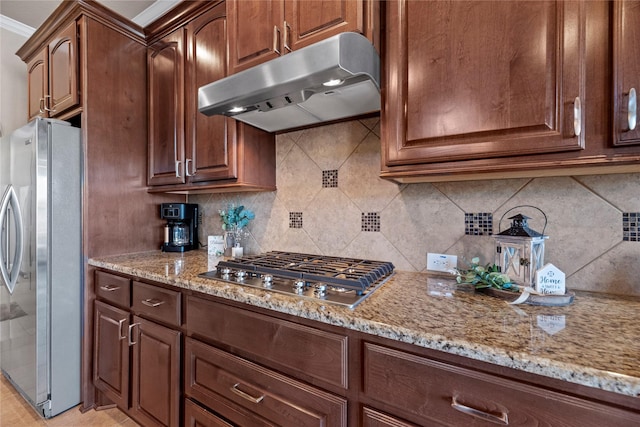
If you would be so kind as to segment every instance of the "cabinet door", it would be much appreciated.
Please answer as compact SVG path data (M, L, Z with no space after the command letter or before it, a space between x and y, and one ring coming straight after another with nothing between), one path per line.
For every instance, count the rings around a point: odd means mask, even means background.
M227 2L228 24L230 74L243 70L279 56L283 53L282 35L284 18L284 0L232 0Z
M613 102L614 108L613 126L614 132L614 145L640 144L640 124L638 118L637 96L640 95L640 1L636 0L627 0L613 2L614 17L613 28L613 38L614 98ZM637 99L633 99L633 92L635 93Z
M159 325L136 316L133 317L134 322L130 332L132 352L132 412L134 417L146 425L171 426L178 426L180 419L180 354L180 332Z
M383 161L385 166L393 166L576 150L584 148L584 116L585 60L584 56L585 12L583 3L572 1L421 1L400 0L387 2L386 49L386 99L382 114Z
M224 3L215 7L188 25L187 83L186 126L187 144L187 173L191 175L189 179L193 182L237 178L236 137L236 121L219 115L209 117L198 112L198 88L227 76L226 8Z
M234 427L233 425L220 418L194 403L190 399L186 399L185 402L185 416L184 414L185 421L184 423L185 427L197 427L201 426L218 427Z
M363 0L294 0L286 3L285 12L285 22L283 26L283 48L287 51L299 49L342 32L364 32L364 22L363 18L364 10Z
M49 99L47 103L50 110L50 116L54 117L79 104L78 59L78 41L76 22L74 20L50 42L48 50L49 62Z
M28 120L38 117L48 117L45 107L45 97L48 93L48 53L46 48L35 57L27 63L27 76L28 98Z
M179 29L149 47L147 56L148 68L149 112L149 137L148 185L180 184L185 182L184 147L184 50L185 37L183 29Z
M127 335L129 324L129 313L96 300L95 304L94 335L94 385L119 407L123 409L128 409L129 395L129 351Z

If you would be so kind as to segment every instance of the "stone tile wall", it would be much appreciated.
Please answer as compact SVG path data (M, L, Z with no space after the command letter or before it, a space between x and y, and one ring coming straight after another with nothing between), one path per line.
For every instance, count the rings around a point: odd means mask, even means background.
M380 160L379 124L377 118L342 123L277 135L277 191L265 193L213 194L190 196L189 202L200 204L203 213L202 236L221 234L221 224L218 212L230 203L242 204L255 212L256 218L247 228L248 233L243 243L246 253L281 250L393 261L398 270L425 271L427 252L455 254L467 260L479 255L483 262L494 262L494 241L491 235L511 226L507 217L520 212L530 217L529 226L547 234L545 262L551 262L566 273L568 288L640 296L640 234L640 174L631 174L415 184L399 185L379 178ZM531 205L543 211L547 218L546 228L543 214L532 208L509 209L523 205Z

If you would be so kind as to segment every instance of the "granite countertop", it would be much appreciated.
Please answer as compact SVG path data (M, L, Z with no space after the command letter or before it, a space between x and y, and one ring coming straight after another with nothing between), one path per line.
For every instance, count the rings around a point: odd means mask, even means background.
M640 397L640 298L624 297L577 291L574 303L563 307L546 307L527 305L509 305L502 300L457 287L454 281L421 273L398 272L379 289L354 309L311 301L271 292L197 277L202 273L213 269L219 260L214 257L208 258L206 251L193 251L182 254L155 251L89 259L90 265L162 283L362 332L545 376L630 396Z

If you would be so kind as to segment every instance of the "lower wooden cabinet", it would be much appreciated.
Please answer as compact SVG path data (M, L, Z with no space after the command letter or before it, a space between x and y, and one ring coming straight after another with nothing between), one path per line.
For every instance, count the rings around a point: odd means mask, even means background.
M128 312L96 300L94 312L94 350L93 379L95 387L102 391L104 395L121 408L127 409L129 400L129 348L126 335L130 321Z
M256 425L271 425L305 427L318 426L347 426L347 400L303 383L226 352L188 337L185 341L185 394L217 412L224 412L222 415L241 426ZM228 411L230 401L246 411L238 416L237 411ZM251 420L247 423L246 412L251 413Z
M96 288L105 287L106 301L95 301L94 316L94 386L121 409L144 426L179 426L181 419L180 413L181 401L181 346L182 332L162 325L134 314L136 303L132 305L131 311L116 307L106 302L130 301L130 296L123 297L117 294L124 289L136 296L146 296L142 301L147 301L148 305L143 305L142 314L151 311L151 315L162 321L161 316L152 311L161 306L169 307L168 325L175 322L176 309L171 305L174 297L179 299L180 293L138 282L131 283L129 279L107 273L96 272ZM119 284L116 291L114 284Z
M134 418L145 425L170 426L178 426L180 422L180 416L179 412L181 395L180 390L180 343L181 333L134 315L131 334L132 362L131 378L132 382L132 397L131 410Z
M585 400L576 397L470 369L445 363L372 343L364 342L363 347L363 392L383 407L424 426L459 426L463 425L486 426L504 425L527 426L547 425L552 426L575 426L588 427L640 425L640 414ZM372 425L407 425L403 424L386 424L376 417Z

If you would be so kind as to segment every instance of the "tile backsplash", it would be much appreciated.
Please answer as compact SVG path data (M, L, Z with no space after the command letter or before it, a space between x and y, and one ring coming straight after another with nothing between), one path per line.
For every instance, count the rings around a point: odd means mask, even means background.
M545 262L551 262L566 273L568 288L640 296L640 241L638 233L640 217L640 174L626 174L414 184L397 184L379 178L380 160L379 119L370 118L277 135L277 191L264 193L206 194L190 196L188 202L200 204L203 214L202 237L222 234L218 211L231 202L244 205L255 212L256 218L249 225L243 243L246 253L281 250L392 261L399 271L425 271L427 252L449 253L468 260L478 255L484 262L493 262L495 246L491 235L510 226L508 217L521 213L530 217L529 227L550 236L545 245Z

